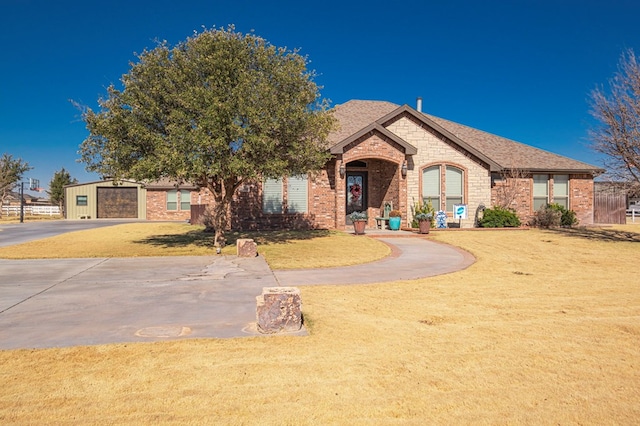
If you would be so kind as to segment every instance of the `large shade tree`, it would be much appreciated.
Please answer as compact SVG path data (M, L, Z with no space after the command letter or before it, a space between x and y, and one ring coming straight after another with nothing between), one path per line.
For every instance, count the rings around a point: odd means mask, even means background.
M4 153L0 158L0 205L4 204L6 199L10 193L18 184L22 180L23 174L32 169L31 168L28 163L19 158L14 158L11 154ZM2 215L2 211L0 208L0 218Z
M322 167L327 160L326 139L334 123L326 100L321 99L314 72L307 70L307 58L294 51L274 46L254 34L240 34L231 26L225 29L205 30L172 47L165 42L150 50L144 50L121 80L122 88L109 87L107 97L99 99L100 111L84 108L83 115L90 133L81 146L81 156L88 170L117 179L153 180L167 178L192 183L209 189L215 202L211 205L215 231L214 244L222 247L233 194L247 180L302 174Z
M605 155L604 162L608 173L615 179L630 183L637 187L640 186L640 68L633 50L629 49L622 55L618 66L618 70L610 80L608 90L600 86L591 92L590 100L592 116L598 120L598 125L590 131L592 145L595 150Z

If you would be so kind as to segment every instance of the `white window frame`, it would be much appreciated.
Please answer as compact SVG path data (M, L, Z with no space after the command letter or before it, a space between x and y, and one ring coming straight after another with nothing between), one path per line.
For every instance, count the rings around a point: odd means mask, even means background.
M298 176L291 176L287 178L287 213L308 213L308 175L300 175Z
M263 213L268 214L283 214L283 183L282 179L265 179L263 182Z

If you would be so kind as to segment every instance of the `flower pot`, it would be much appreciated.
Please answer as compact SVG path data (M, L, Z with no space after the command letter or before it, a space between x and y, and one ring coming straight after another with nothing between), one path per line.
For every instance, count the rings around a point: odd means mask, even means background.
M391 230L399 230L401 225L401 217L389 217L389 226Z
M361 235L365 233L366 221L362 220L357 220L359 221L353 221L354 230L356 235Z
M419 221L419 233L422 234L428 234L430 231L430 220L421 220L423 221Z

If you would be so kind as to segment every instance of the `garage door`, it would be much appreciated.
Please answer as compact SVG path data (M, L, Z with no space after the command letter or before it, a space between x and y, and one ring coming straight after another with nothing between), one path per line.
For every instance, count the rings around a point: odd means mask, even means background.
M97 218L138 218L138 187L97 187Z

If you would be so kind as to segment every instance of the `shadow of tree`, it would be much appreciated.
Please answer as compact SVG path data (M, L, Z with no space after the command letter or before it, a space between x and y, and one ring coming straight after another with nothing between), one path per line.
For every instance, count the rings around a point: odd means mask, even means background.
M559 234L593 240L604 241L627 242L640 242L640 233L609 229L601 228L591 228L579 227L577 228L556 228L550 229L547 231Z
M300 231L275 230L271 231L226 232L227 245L235 245L238 239L249 238L254 240L257 244L288 243L292 241L305 240L329 236L332 232L328 230L314 230ZM154 235L134 242L136 243L162 247L182 247L192 245L199 247L206 247L213 248L213 233L200 230L193 230L182 234L174 234Z

